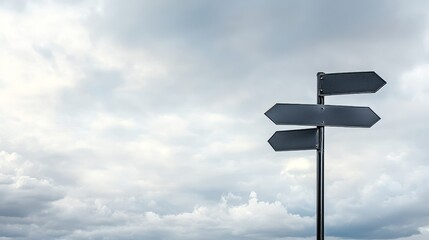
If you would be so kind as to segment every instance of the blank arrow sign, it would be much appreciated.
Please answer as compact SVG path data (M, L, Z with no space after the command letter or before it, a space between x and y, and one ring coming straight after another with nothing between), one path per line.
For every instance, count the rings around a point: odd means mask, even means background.
M268 141L269 143L275 151L281 151L304 150L308 150L317 149L318 136L316 127L311 129L292 130L286 131L277 131Z
M368 107L341 106L309 104L289 104L277 103L264 114L278 125L294 125L317 126L355 127L361 127L368 128L374 125L381 118Z
M359 93L373 93L377 92L380 88L384 86L386 83L381 77L371 70L370 72L359 72L339 73L325 74L321 75L321 79L320 83L319 90L320 95L324 96L329 95L352 94Z

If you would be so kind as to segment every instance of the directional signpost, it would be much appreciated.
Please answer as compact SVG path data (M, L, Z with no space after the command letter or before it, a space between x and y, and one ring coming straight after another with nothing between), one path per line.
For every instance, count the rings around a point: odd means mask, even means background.
M357 127L368 128L374 125L381 118L368 107L344 106L324 105L324 96L333 95L363 93L375 93L387 83L374 72L366 72L332 73L331 74L317 73L317 104L295 104L277 103L264 114L277 125L292 125L315 126L317 128L283 131L277 131L268 141L275 151L310 150L317 150L317 240L324 240L324 126L343 127Z

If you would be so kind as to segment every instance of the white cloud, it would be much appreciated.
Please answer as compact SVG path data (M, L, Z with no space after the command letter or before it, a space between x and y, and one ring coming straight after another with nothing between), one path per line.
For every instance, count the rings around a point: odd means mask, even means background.
M83 220L87 227L78 231L73 231L66 237L76 239L93 238L109 236L113 239L125 235L127 239L147 237L162 238L168 236L177 239L212 239L216 237L222 237L226 239L244 238L251 239L269 239L290 236L305 236L312 233L308 230L312 227L313 219L309 217L302 217L288 213L287 209L279 202L265 202L257 199L256 193L251 192L248 202L235 205L228 202L227 197L223 197L219 204L208 206L197 206L190 212L162 215L149 211L142 214L134 214L118 211L110 208L97 200L85 203L80 202L76 199L64 199L57 202L56 207L63 213L59 217L60 221L78 220L80 214L91 214L91 218ZM275 224L271 219L279 219ZM74 206L72 210L69 206Z
M409 71L406 72L401 76L400 87L403 92L401 93L408 95L408 100L413 102L414 104L418 104L421 106L426 103L427 103L429 99L427 93L429 90L429 84L427 80L427 77L429 73L429 64L423 64L415 67Z

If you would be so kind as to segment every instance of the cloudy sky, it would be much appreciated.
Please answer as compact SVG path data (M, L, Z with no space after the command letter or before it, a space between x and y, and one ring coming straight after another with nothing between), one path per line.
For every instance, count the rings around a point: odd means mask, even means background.
M276 130L298 128L274 125L263 113L278 102L316 103L316 72L375 71L388 82L377 94L326 97L326 104L370 106L382 119L370 129L346 128L330 128L326 130L326 234L330 240L351 239L429 240L429 157L426 144L429 136L429 3L425 1L317 1L243 0L221 1L141 1L137 0L117 1L52 1L0 0L0 239L69 239L228 240L315 239L315 151L274 152L267 141Z

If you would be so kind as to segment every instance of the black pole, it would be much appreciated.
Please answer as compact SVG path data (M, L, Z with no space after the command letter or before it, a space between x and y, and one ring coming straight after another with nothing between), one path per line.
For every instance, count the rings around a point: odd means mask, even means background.
M317 160L317 210L316 214L317 220L317 240L324 240L324 126L317 126L318 133L318 137ZM324 73L320 71L317 75L317 104L324 105L324 96L321 95L322 91L321 86L321 81L323 81L323 77ZM321 110L324 111L323 105Z

